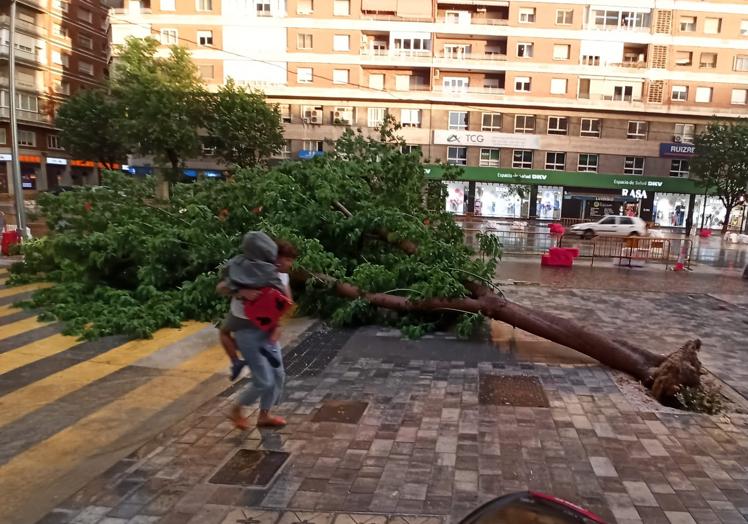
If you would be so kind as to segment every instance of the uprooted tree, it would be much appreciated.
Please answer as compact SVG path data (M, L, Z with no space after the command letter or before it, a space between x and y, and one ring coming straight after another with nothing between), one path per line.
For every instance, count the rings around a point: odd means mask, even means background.
M492 283L501 250L495 237L481 236L477 253L465 245L462 231L444 208L445 190L441 181L427 181L417 153L403 154L391 120L372 138L348 131L335 145L335 152L309 161L284 164L271 169L243 170L228 182L212 181L176 185L171 202L152 201L152 180L139 181L111 172L104 177L107 188L42 196L40 203L50 227L50 235L24 246L25 262L12 269L15 281L44 278L57 284L36 293L32 305L43 308L47 316L65 321L67 332L92 337L121 333L143 338L163 326L176 326L187 319L212 320L220 316L227 304L214 293L219 265L237 251L242 233L257 228L295 243L301 251L294 274L303 284L297 296L301 310L330 320L339 325L382 323L398 326L409 337L450 324L466 337L487 317L499 320L583 353L641 380L659 400L672 396L680 387L700 384L699 341L692 341L668 356L616 340L571 321L507 301Z

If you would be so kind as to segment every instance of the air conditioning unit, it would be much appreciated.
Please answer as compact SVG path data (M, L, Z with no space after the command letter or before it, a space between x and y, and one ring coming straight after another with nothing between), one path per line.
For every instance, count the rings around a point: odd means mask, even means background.
M341 124L350 125L353 119L353 113L352 109L348 108L336 108L333 112L333 122Z
M673 137L673 141L676 143L680 143L683 141L683 137L680 135L674 135Z
M304 113L304 122L310 124L322 124L322 110L306 110Z

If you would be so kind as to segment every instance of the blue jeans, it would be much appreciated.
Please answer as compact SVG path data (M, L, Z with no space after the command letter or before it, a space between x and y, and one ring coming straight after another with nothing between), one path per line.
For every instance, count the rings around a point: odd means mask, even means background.
M248 406L260 399L260 409L268 410L280 400L285 380L285 372L282 361L282 354L280 346L276 343L270 341L267 334L259 330L253 329L237 330L234 335L238 347L251 372L251 384L239 395L239 403L244 406ZM259 352L262 346L282 364L276 368L272 367L268 359Z

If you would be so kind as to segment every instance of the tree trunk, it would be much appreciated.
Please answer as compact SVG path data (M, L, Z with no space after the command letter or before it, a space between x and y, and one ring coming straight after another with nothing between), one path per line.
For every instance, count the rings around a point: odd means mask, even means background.
M533 310L507 300L479 286L472 286L474 298L441 299L437 298L414 302L402 297L380 293L365 293L351 284L335 282L335 290L338 295L352 299L361 298L376 306L399 311L420 311L459 310L483 315L489 318L501 321L580 352L593 358L607 366L624 372L634 377L650 388L654 397L661 401L671 398L682 386L698 386L700 382L701 368L697 353L701 345L700 340L689 341L681 348L666 356L654 353L621 340L614 340L598 332L593 331L575 322L543 312Z
M724 220L721 231L722 236L724 236L728 230L730 217L733 208L732 206L730 207L726 207L726 211Z

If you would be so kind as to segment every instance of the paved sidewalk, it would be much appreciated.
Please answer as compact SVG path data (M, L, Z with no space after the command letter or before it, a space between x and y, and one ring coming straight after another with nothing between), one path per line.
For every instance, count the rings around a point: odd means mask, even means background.
M407 342L372 327L351 333L336 331L317 333L289 355L295 366L281 410L290 423L283 431L233 431L224 414L236 392L231 389L136 451L61 505L41 522L283 524L300 522L318 524L455 522L477 505L499 495L528 488L550 492L590 508L612 523L745 523L748 516L748 420L742 416L719 418L668 411L646 411L632 398L623 395L607 369L594 365L547 365L516 361L512 354L481 343L459 342L442 336ZM507 377L536 377L548 401L548 408L508 405L485 393L486 384ZM273 479L273 468L251 469L246 461L228 469L223 466L248 450L276 451L289 453ZM350 415L348 423L319 420ZM243 478L244 485L231 484L231 475ZM274 454L277 466L285 457Z

